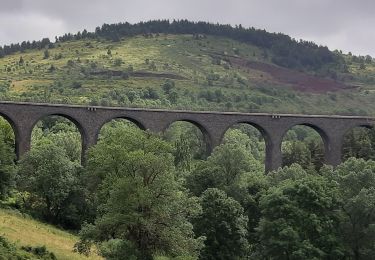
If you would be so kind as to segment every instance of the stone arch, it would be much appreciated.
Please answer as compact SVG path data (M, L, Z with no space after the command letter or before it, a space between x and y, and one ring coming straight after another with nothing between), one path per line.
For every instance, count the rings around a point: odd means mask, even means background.
M96 130L95 135L95 140L99 140L98 139L100 132L104 126L105 125L110 122L116 120L126 120L132 123L142 130L146 130L147 129L145 125L138 120L133 118L134 117L125 116L119 115L121 116L117 116L109 118L100 123Z
M17 160L18 159L20 158L19 145L19 137L20 135L18 127L13 119L5 113L1 112L0 113L0 117L1 117L6 121L8 122L11 127L13 131L14 137L14 144L15 148L14 152L16 156Z
M77 119L73 116L69 115L70 114L55 112L57 113L48 113L38 116L36 120L34 120L31 126L31 128L28 134L29 134L30 140L31 142L31 138L32 132L38 122L46 118L51 117L57 116L66 119L75 125L75 126L80 134L81 142L81 162L85 161L84 160L86 143L88 142L88 134L86 131L86 129L82 123Z
M316 124L306 123L297 123L290 126L283 132L282 137L283 138L289 130L296 126L306 126L311 128L317 132L320 136L325 146L328 145L329 145L329 139L328 135L325 130L324 130L318 126L314 125Z
M11 126L15 134L15 137L18 130L15 122L10 116L9 117L6 113L0 112L0 117L4 118Z
M341 154L341 160L344 161L350 157L362 158L367 160L368 159L375 159L375 149L374 151L375 140L372 140L370 131L375 131L375 125L368 123L359 123L351 126L346 129L343 133L342 139ZM360 140L356 139L360 136L367 138L367 142L359 144L356 148L356 143Z
M134 117L124 116L117 116L107 119L99 125L98 129L100 130L104 125L114 120L120 119L127 120L133 123L137 126L142 130L146 130L146 129L145 125L138 120L133 118Z
M226 134L232 129L237 128L250 139L250 137L255 137L260 139L258 140L251 140L255 142L252 142L247 144L248 151L254 156L254 158L264 164L266 170L267 158L267 153L268 153L267 149L271 144L271 137L267 130L258 124L254 123L255 122L244 120L246 121L239 121L232 123L228 126L222 134L220 138L221 142L219 143L223 143Z
M261 134L266 144L271 141L271 136L269 132L263 127L258 124L248 120L242 120L231 123L225 130L224 130L220 137L220 140L223 140L223 138L226 132L232 127L238 124L244 124L249 125L257 129Z
M186 122L191 124L195 126L199 129L203 136L203 140L205 144L206 148L206 156L208 156L212 152L214 148L214 144L212 136L208 129L205 127L200 123L194 120L185 118L179 118L170 122L164 127L163 132L164 134L169 127L170 129L170 126L177 122Z
M310 123L297 123L288 127L288 128L284 133L284 134L292 128L296 126L306 126L311 128L317 132L322 138L322 140L328 138L328 136L325 131L320 127L314 124Z
M283 131L285 132L282 133L280 145L280 152L281 150L282 144L285 137L288 131L292 130L294 127L301 126L305 126L310 128L316 132L320 137L321 140L323 144L324 162L327 163L327 156L329 155L330 147L330 139L328 135L324 129L314 124L301 122L302 123L291 124L293 125L287 126L289 127ZM281 151L281 156L283 159L283 155Z
M237 124L247 124L255 128L259 131L263 138L265 143L265 156L264 160L265 166L265 171L266 173L270 171L275 170L281 166L281 140L271 132L261 125L250 120L239 120L230 124L221 135L220 140L222 142L224 135L228 130L230 128Z
M38 117L33 123L31 128L33 129L37 123L45 118L55 116L59 116L64 118L70 121L76 126L79 131L81 135L81 138L84 139L85 135L85 131L82 123L73 116L68 115L64 113L51 113L47 114L43 114L43 115Z
M360 127L364 128L371 129L375 127L375 125L370 123L357 123L359 124L354 124L344 131L345 133L355 128L362 128Z

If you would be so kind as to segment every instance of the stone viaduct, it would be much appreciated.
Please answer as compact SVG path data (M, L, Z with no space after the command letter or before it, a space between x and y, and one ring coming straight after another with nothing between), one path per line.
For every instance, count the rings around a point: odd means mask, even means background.
M187 121L197 126L202 131L207 147L207 151L211 152L215 146L220 144L227 129L236 124L241 123L249 124L257 128L265 138L266 150L265 167L266 171L275 170L282 165L281 144L284 135L292 127L298 125L305 125L313 128L319 133L324 143L325 151L325 163L335 166L341 162L341 154L343 138L347 131L357 126L372 127L375 123L375 118L367 117L345 116L306 115L284 114L250 113L178 111L153 109L141 109L110 107L84 106L13 102L4 102L0 103L0 113L12 126L15 134L16 146L16 153L18 158L31 148L31 133L36 123L45 117L53 115L62 116L72 121L80 131L82 139L82 151L83 155L91 145L96 144L101 127L110 120L121 118L130 120L140 127L157 133L165 130L175 121Z

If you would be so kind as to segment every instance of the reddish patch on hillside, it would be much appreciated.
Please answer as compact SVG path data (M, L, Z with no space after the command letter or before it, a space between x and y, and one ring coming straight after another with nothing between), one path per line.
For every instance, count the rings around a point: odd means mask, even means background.
M348 86L341 82L336 81L331 79L322 78L293 70L276 66L274 65L255 61L251 61L244 59L231 56L229 59L232 64L239 67L244 69L248 68L260 71L268 74L277 82L290 85L295 89L301 91L317 93L331 92L346 89L355 88L352 86Z

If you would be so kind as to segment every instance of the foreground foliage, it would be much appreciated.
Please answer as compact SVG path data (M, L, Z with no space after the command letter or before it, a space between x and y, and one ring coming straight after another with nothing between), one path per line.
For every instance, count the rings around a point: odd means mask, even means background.
M90 241L97 242L104 257L113 258L124 257L128 259L152 259L152 255L163 254L174 257L181 256L197 256L201 246L201 239L194 237L193 228L189 220L201 211L196 198L188 196L187 192L181 185L176 177L175 168L173 164L172 147L167 143L154 136L137 129L130 128L125 130L119 129L113 129L111 135L102 139L98 145L90 152L87 164L87 174L89 179L94 180L89 190L97 202L95 206L98 212L94 223L85 225L81 231L82 242L76 246L81 252L85 252L90 246Z
M14 175L0 175L3 180L3 205L15 207L47 222L79 232L80 239L75 245L75 250L88 255L95 245L100 255L108 259L244 259L369 259L375 254L374 242L375 238L375 161L350 158L336 168L320 165L317 138L300 129L295 129L286 138L287 166L265 176L263 163L264 153L264 141L252 131L240 126L227 132L222 143L209 156L205 157L201 137L193 127L176 126L163 136L142 131L133 124L115 121L102 128L98 144L91 148L83 167L79 163L80 157L78 136L69 125L59 120L46 120L41 123L33 134L33 148L15 165L12 160L3 160L0 166L12 169ZM0 153L12 157L13 136L4 134ZM352 146L350 152L356 154L364 147ZM10 129L4 127L5 134Z
M195 234L206 237L204 244L205 246L201 253L201 258L210 260L219 259L241 259L245 258L248 252L247 229L247 224L248 220L240 203L228 196L225 192L215 188L209 188L201 195L201 203L203 211L201 215L195 219Z
M37 247L34 248L30 246L23 246L20 248L18 248L14 245L10 243L4 237L0 236L0 259L6 259L11 260L15 259L20 260L34 259L49 260L56 260L56 256L52 253L47 251L47 250L45 246Z

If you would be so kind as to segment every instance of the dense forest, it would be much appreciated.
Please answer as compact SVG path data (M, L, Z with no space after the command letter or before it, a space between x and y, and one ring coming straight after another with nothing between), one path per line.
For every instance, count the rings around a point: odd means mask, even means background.
M375 224L375 163L370 159L374 159L375 131L358 128L347 134L343 149L345 162L336 168L322 165L323 148L320 136L308 127L294 127L285 135L282 149L284 167L265 175L264 170L264 140L256 129L248 125L240 124L227 131L223 143L207 156L201 131L187 122L175 122L165 133L157 135L142 130L126 120L115 120L105 125L101 131L98 144L91 148L86 158L86 164L81 165L81 137L74 124L62 117L48 117L39 122L32 133L32 149L15 165L14 138L11 126L3 120L0 127L1 178L0 188L3 207L12 208L59 227L79 233L80 239L73 250L88 255L94 248L106 259L323 259L370 259L374 254ZM51 257L47 247L45 257Z

